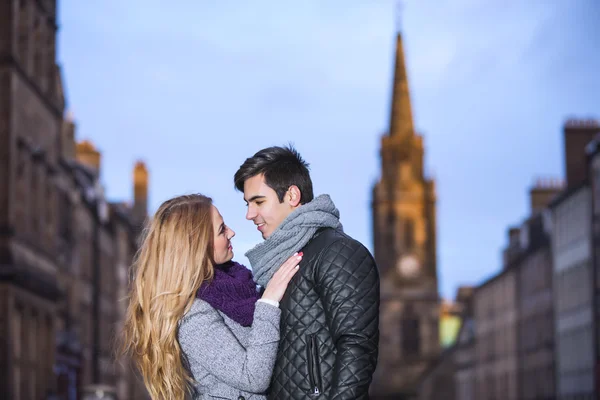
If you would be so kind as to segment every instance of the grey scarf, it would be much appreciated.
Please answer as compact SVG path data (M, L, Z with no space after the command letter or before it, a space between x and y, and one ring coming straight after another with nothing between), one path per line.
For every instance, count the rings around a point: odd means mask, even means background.
M320 195L310 202L299 207L291 213L287 217L273 233L264 241L245 253L252 266L255 281L264 288L273 275L282 264L296 252L301 250L309 241L319 228L327 227L343 229L339 219L339 212L328 195Z

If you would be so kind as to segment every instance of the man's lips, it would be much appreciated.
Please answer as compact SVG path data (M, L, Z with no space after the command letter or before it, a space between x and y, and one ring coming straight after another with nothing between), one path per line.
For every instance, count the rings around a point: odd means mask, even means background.
M257 229L262 232L263 229L265 225L264 223L259 223L261 224L255 224L257 225Z

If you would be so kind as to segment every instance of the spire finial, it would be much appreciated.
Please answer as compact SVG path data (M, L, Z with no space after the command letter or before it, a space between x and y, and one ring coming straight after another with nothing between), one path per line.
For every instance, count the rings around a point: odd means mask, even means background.
M402 37L399 29L396 36L395 62L392 95L392 104L390 130L389 131L392 136L397 135L402 136L407 135L414 136L414 129L412 117L412 109L410 99L409 88ZM397 20L399 26L401 20L400 16L402 8L405 3L403 0L396 0Z
M396 22L395 20L396 26L396 32L401 34L402 30L402 20L404 4L403 0L396 0Z

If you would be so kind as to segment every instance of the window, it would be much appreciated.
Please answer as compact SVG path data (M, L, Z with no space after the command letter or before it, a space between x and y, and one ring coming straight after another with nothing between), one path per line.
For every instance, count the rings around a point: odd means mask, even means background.
M43 337L43 332L39 331L41 327L39 323L40 318L37 312L33 311L29 316L28 331L29 339L28 348L29 356L28 381L31 398L39 398L38 394L41 381L41 370L43 367L44 359L41 354L40 337Z
M56 242L56 232L55 213L56 215L54 196L54 191L52 177L49 173L45 180L45 200L42 204L45 208L44 213L45 211L43 226L44 224L46 246L51 249L55 248Z
M411 307L407 307L405 313L401 321L401 328L402 348L404 356L418 356L420 353L420 322Z
M592 186L594 202L593 206L593 210L596 215L600 214L600 155L597 155L593 163L592 176Z
M29 11L27 6L25 0L20 0L19 11L18 34L17 38L19 58L22 64L26 67L27 59L29 48L29 34L30 30L28 14Z
M59 215L58 217L59 235L68 242L71 238L71 225L70 202L68 194L64 192L60 192L59 197L59 202L58 207Z
M413 249L415 244L414 235L415 228L414 227L414 221L411 219L407 219L404 223L404 248L407 252Z
M22 352L23 354L22 337L24 332L23 325L23 308L19 305L17 305L13 310L12 322L13 338L13 353L14 359L12 367L13 369L13 387L15 399L20 399L21 388L23 384L22 382L21 373L23 369Z
M15 212L15 221L27 221L27 207L26 203L28 200L27 191L27 170L28 152L20 140L17 153L16 180Z
M34 22L34 32L33 55L33 72L35 77L39 77L42 75L43 67L43 53L42 55L43 42L42 38L43 36L42 29L42 25L40 22L40 17L35 15Z
M394 248L395 250L395 244L396 230L395 228L396 224L396 220L395 215L393 211L389 211L387 218L387 245L388 251L393 251Z
M21 340L23 331L22 327L23 317L23 312L21 307L17 306L13 311L13 319L12 323L13 327L13 353L15 361L18 362L21 360L22 348Z
M31 181L30 202L30 207L32 222L32 233L38 233L40 228L40 211L38 208L39 201L42 196L41 196L39 192L40 180L40 175L39 171L40 167L38 163L33 163L31 170Z

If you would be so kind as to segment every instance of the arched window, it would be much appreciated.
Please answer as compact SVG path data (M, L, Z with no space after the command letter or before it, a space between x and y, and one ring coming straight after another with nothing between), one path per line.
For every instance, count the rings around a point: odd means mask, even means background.
M32 232L36 234L40 233L41 229L41 224L40 217L41 211L39 207L40 199L42 198L42 194L40 193L41 179L41 165L37 160L33 160L30 171L31 171L30 182L30 192L29 199L31 207L30 209L31 215L31 222Z
M395 215L393 211L389 211L387 217L386 225L387 239L387 245L388 249L394 249L395 237L396 237L395 233L396 219Z
M33 73L36 78L41 78L44 70L43 59L43 49L45 44L43 39L44 35L44 21L42 21L41 17L36 14L34 18L33 31Z
M19 3L17 41L19 59L24 68L28 68L28 58L30 47L30 37L31 27L29 15L30 11L30 7L29 7L25 0L21 0Z
M404 356L418 356L420 353L420 323L419 319L410 306L407 306L401 320L401 334L402 352Z
M414 247L415 243L414 234L415 234L414 221L411 219L407 219L404 223L404 234L403 232L404 240L404 249L407 251L411 251Z

